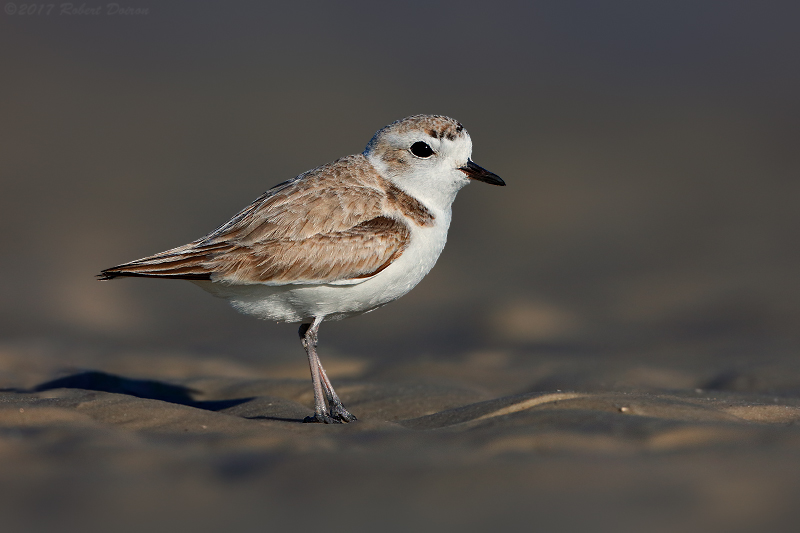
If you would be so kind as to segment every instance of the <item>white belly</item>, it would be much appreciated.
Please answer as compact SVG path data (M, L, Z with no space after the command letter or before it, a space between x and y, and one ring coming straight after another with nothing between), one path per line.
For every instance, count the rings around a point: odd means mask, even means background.
M400 257L377 275L363 280L338 282L324 285L294 284L271 286L258 284L246 285L228 285L216 282L198 281L194 283L215 295L229 300L232 306L239 311L262 319L284 322L296 322L307 321L323 315L327 320L338 320L368 312L397 299L408 292L421 281L434 265L444 247L451 216L449 211L436 213L435 226L429 228L413 227L409 245Z

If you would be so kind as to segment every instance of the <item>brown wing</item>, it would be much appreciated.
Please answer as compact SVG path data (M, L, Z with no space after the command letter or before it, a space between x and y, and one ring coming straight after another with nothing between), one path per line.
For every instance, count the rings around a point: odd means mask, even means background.
M199 242L210 243L232 240L245 244L281 239L301 240L315 235L341 232L383 214L382 208L386 195L382 187L382 179L362 154L343 158L300 175L271 189L226 223Z
M383 212L390 202L373 167L361 156L351 156L303 174L270 190L224 225L205 237L187 245L102 271L101 280L122 276L162 277L179 279L212 280L234 283L323 283L371 276L385 268L401 255L411 235L408 227L397 219L385 216Z
M274 240L248 247L237 247L225 253L216 255L205 263L216 274L211 278L236 283L265 283L276 284L299 283L324 283L347 279L368 277L381 271L401 255L408 243L410 232L405 225L391 218L380 216L357 225L345 231L329 234L318 234L301 241Z

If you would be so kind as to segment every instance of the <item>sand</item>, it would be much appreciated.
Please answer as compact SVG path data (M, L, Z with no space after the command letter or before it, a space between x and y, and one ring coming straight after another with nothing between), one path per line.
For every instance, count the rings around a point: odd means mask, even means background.
M357 423L335 426L301 423L314 402L302 355L293 363L252 365L199 355L161 355L156 366L147 354L78 359L84 368L64 368L58 351L17 345L0 351L5 376L0 397L0 482L2 519L16 531L269 531L306 530L326 524L334 531L533 531L790 531L800 514L796 503L800 488L800 400L791 395L736 390L734 377L690 384L685 371L639 365L618 383L596 384L611 376L625 376L619 358L596 364L589 380L578 377L586 361L562 356L560 365L542 355L496 353L434 359L428 357L382 364L330 357L331 376L348 408L360 417ZM776 384L768 369L755 370L738 380ZM549 381L574 385L560 390L538 386ZM139 362L139 373L128 370Z

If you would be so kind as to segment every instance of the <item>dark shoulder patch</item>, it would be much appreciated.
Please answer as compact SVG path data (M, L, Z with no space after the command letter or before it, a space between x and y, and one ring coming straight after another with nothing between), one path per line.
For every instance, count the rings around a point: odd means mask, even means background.
M387 197L389 204L411 219L418 225L424 227L428 227L433 225L435 217L423 204L393 184L387 181L386 183Z

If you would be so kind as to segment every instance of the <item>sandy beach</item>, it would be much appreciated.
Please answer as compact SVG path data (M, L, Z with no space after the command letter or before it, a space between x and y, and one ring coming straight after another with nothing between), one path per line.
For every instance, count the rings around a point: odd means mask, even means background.
M218 531L304 530L328 524L335 531L387 530L529 531L532 524L549 531L790 531L798 517L795 497L800 491L800 400L757 368L751 374L687 384L679 371L639 365L624 383L602 386L563 377L581 369L579 360L548 365L547 358L523 353L485 359L419 360L379 368L364 362L331 360L331 374L346 405L360 418L356 424L333 426L301 423L313 410L313 398L301 356L296 365L247 367L199 357L191 367L183 357L163 358L159 369L132 374L99 359L87 369L56 370L58 353L32 353L8 347L0 351L5 375L0 401L0 448L5 466L0 474L4 519L15 531L183 529ZM553 368L528 384L523 377L542 365ZM572 390L539 388L548 381L573 385ZM618 369L591 375L600 380L619 375ZM207 367L226 377L197 373L192 368ZM136 354L127 354L124 365L137 364ZM741 387L734 383L757 383L761 386Z

